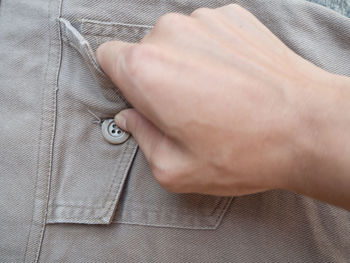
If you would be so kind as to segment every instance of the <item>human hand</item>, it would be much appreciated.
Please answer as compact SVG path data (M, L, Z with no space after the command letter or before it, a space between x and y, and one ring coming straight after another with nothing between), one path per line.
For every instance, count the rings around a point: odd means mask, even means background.
M343 84L343 79L324 71L294 53L250 13L238 5L230 5L215 9L200 8L188 16L177 14L167 14L160 18L151 32L138 44L115 41L104 43L98 48L97 57L101 66L135 109L128 109L121 112L115 118L118 125L132 134L141 148L150 164L155 178L167 189L174 192L193 192L220 195L241 195L278 188L298 191L305 175L312 172L319 152L318 139L314 131L323 125L323 109L333 104L337 89L332 87Z

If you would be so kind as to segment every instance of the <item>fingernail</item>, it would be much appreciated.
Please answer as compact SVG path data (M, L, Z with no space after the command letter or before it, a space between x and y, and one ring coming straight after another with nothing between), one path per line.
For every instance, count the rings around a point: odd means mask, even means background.
M117 114L114 119L116 124L118 125L118 127L126 131L127 131L126 123L126 119L123 113L121 112Z
M101 60L101 49L103 49L103 46L102 48L100 47L104 44L101 45L97 48L95 53L96 59L99 63Z

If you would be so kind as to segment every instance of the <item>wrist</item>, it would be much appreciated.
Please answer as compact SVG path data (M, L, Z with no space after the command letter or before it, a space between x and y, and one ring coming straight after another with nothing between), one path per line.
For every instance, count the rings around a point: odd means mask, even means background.
M350 172L350 78L327 73L323 75L322 82L318 78L317 84L310 87L312 93L302 107L303 111L300 118L300 132L297 143L298 152L296 169L288 182L287 189L296 192L344 207L349 203L349 196L346 196L350 185L350 178L348 175Z

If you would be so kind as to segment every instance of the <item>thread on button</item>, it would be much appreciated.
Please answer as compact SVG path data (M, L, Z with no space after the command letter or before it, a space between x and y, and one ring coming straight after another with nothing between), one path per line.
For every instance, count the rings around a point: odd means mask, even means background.
M99 117L89 109L88 108L88 112L97 119L95 120L93 120L92 123L97 124L102 124L102 119Z

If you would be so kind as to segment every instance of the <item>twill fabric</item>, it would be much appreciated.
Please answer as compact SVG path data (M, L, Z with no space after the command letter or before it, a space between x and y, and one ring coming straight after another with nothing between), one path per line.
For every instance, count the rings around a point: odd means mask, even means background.
M301 56L329 72L350 76L350 1L260 0L229 1L225 0L93 0L1 0L0 5L0 262L350 262L350 212L294 193L277 190L239 197L224 197L195 194L177 194L166 191L157 183L143 154L132 137L120 144L110 144L103 138L101 122L130 106L119 90L102 71L96 60L95 51L99 44L111 40L138 42L150 31L159 17L169 12L188 14L201 7L214 8L234 3L239 4L250 11L289 47Z

